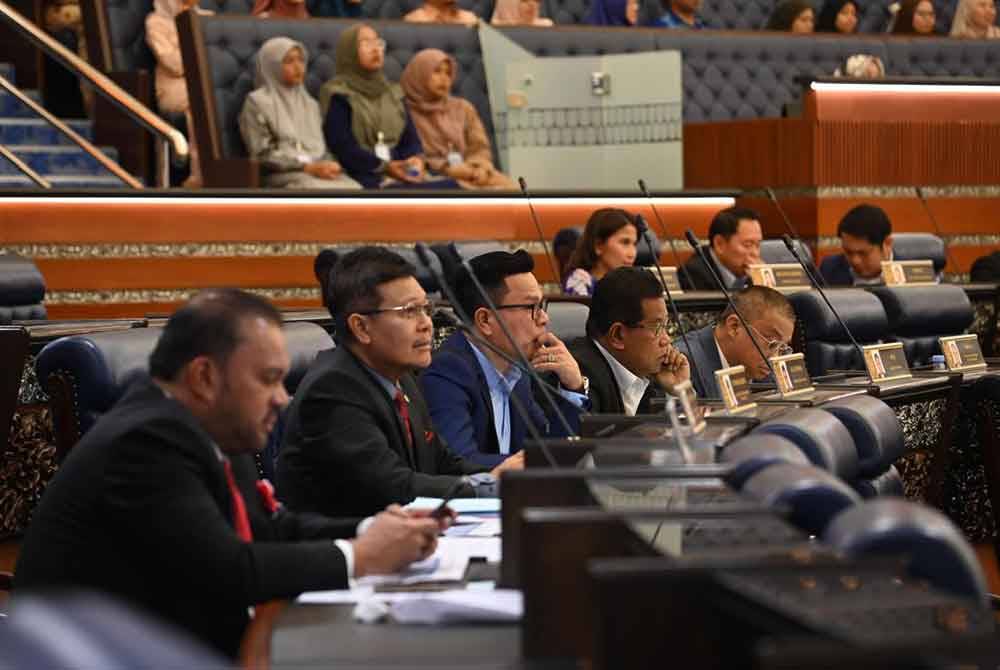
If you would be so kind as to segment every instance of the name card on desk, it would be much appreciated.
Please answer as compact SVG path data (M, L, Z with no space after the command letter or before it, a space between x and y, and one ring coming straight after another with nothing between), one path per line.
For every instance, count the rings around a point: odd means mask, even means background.
M660 276L659 272L662 271L663 279L669 292L673 295L682 294L683 290L680 283L678 273L678 268L674 266L662 266L658 269L654 266L648 266L644 268L650 272L659 280Z
M912 261L885 261L881 262L883 281L888 286L919 286L936 285L936 279L932 260L914 260Z
M759 286L764 286L784 291L809 290L812 286L810 280L802 267L796 263L780 264L756 264L748 266L752 284Z
M941 337L939 341L949 370L955 372L975 371L984 369L988 366L982 354L977 334Z
M778 389L783 397L789 397L814 391L810 376L802 353L797 353L781 356L776 356L769 359L775 372Z
M756 403L749 402L750 388L744 365L739 365L715 371L716 380L726 407L729 412L734 413L750 410L756 408Z
M673 393L678 397L689 427L696 433L702 431L706 427L706 422L704 418L705 412L699 405L695 389L690 381L685 381L674 386Z
M910 378L912 374L909 369L902 343L891 343L887 344L871 345L863 347L865 365L872 382L879 382Z

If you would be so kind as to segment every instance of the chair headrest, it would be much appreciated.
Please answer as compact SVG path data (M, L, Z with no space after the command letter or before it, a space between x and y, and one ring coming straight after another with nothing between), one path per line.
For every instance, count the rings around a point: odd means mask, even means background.
M825 470L840 478L850 481L856 477L858 469L858 456L851 435L845 426L831 414L815 408L801 408L790 411L771 421L766 422L755 428L754 433L779 435L789 440L801 450L812 464Z
M892 237L893 256L894 260L932 260L935 272L940 272L946 264L947 257L944 243L942 239L936 235L928 233L894 233Z
M858 341L871 342L884 338L888 333L888 321L882 304L877 297L866 291L858 289L834 289L826 291L828 298ZM790 295L789 299L796 313L798 320L804 325L806 340L821 340L831 342L850 342L850 339L817 291L802 291Z
M586 323L589 313L589 307L581 303L569 301L549 302L547 310L549 321L548 327L557 337L564 341L569 341L586 336Z
M733 466L726 478L727 482L736 489L742 488L746 480L764 468L779 463L790 463L808 466L809 461L805 455L794 443L783 437L772 434L748 434L730 443L720 452L719 461Z
M893 335L904 336L929 336L959 334L971 325L974 317L973 309L966 293L961 287L954 285L935 285L937 286L891 287L878 287L872 290L882 303L888 319L889 332Z
M43 302L46 289L44 278L32 260L15 253L2 253L0 257L0 305L9 306L32 305Z
M812 466L792 464L775 464L758 472L745 482L741 492L770 507L787 507L790 511L790 522L811 534L819 534L836 517L846 509L861 502L860 496L842 481L828 473Z
M911 574L926 579L940 588L986 603L987 583L974 551L958 528L940 512L926 506L894 498L884 498L869 501L862 505L846 511L831 523L823 534L824 540L833 547L853 556L889 554L909 556Z
M291 361L289 371L284 381L285 386L290 395L294 394L299 384L320 351L335 347L333 340L324 328L312 322L295 322L286 324L283 328Z
M865 499L881 497L903 497L905 493L905 487L901 476L895 466L891 465L888 470L877 477L869 480L861 479L854 483L854 489Z
M639 267L645 267L654 265L659 263L659 258L662 248L662 246L656 234L652 229L647 227L644 233L644 237L648 239L655 253L655 257L649 252L649 245L642 239L637 240L635 265Z
M791 263L798 264L797 259L789 252L782 239L766 239L761 242L760 251L760 256L763 262L768 264ZM808 246L803 243L799 240L794 240L793 243L799 256L808 264L813 261L812 254Z
M893 410L881 400L867 395L859 395L836 400L822 405L820 409L833 415L842 422L851 434L858 456L858 475L865 478L874 477L882 473L897 459L902 456L905 450L902 430L897 416Z

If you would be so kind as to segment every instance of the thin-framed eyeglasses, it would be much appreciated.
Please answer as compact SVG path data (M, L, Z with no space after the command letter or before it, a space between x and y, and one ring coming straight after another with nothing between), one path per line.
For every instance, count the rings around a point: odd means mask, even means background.
M434 305L430 302L422 303L410 303L400 306L355 312L362 315L376 315L386 313L395 313L406 319L411 320L417 319L421 315L431 318L434 312Z
M497 305L496 310L513 309L526 309L531 311L531 317L533 321L538 322L540 319L542 313L547 312L549 301L548 299L543 299L536 303L516 304Z
M783 356L793 353L793 350L791 346L779 340L773 340L768 338L755 327L751 324L748 323L749 328L753 330L773 356Z
M669 329L669 320L660 320L647 323L643 321L628 327L635 328L642 328L650 331L654 337L658 337L665 333L667 333Z

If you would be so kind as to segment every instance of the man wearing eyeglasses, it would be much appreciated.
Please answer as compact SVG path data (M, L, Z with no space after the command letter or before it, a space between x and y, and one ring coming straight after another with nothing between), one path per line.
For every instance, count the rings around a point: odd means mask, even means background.
M469 263L513 336L510 341L466 271L461 268L453 282L461 309L473 320L474 339L460 332L451 336L442 346L431 365L420 378L432 418L452 449L466 459L491 467L521 462L521 445L533 432L545 437L565 437L579 432L579 413L588 406L588 382L562 341L547 329L549 319L540 285L533 274L534 264L530 255L522 250L516 253L494 252L475 257ZM510 362L521 352L535 370L547 378L555 405L550 405L523 370Z
M634 415L649 413L652 398L659 393L672 391L674 385L689 378L690 374L687 360L671 343L668 331L669 322L660 282L645 268L621 267L609 273L595 284L587 326L588 337L570 342L569 348L590 381L591 412Z
M673 343L688 359L692 368L691 382L700 397L721 398L714 374L716 370L743 364L750 379L761 381L769 377L770 371L766 361L762 359L750 338L754 338L760 348L770 357L792 353L790 343L795 328L795 314L787 298L776 290L762 286L753 286L732 295L736 306L749 322L750 332L744 329L739 318L730 307L723 312L717 323L687 334L690 351L680 338Z
M292 509L339 516L367 516L393 503L406 504L418 496L441 497L467 497L496 494L495 476L486 472L489 468L463 459L451 452L432 421L412 373L430 365L433 328L431 319L432 307L415 277L415 269L397 254L380 247L363 247L342 257L332 270L328 285L328 306L335 321L337 348L321 352L301 383L290 406L277 469L278 494Z

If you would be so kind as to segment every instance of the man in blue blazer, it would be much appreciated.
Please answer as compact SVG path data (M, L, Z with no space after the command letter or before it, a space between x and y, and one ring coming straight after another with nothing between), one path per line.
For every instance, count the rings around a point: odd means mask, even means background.
M791 353L790 343L795 328L795 314L787 298L776 290L762 286L753 286L732 295L741 314L748 319L751 333L744 329L739 318L730 306L723 312L717 323L687 334L688 347L681 337L674 341L674 346L687 357L691 370L691 382L700 397L717 398L721 396L715 377L715 371L728 367L743 365L751 379L760 381L767 378L770 373L768 365L760 356L750 338L754 338L759 346L769 357Z
M886 213L877 206L862 204L850 210L839 223L837 233L842 245L843 253L824 258L820 266L820 272L826 283L831 286L862 286L882 284L881 262L893 260L892 233L891 223Z
M533 273L533 260L525 251L515 253L494 252L471 259L470 264L512 333L515 342L509 341L465 270L460 269L453 281L460 307L472 319L476 334L513 358L519 348L535 369L558 386L558 393L553 392L558 411L535 398L538 391L525 373L487 347L475 344L460 331L448 338L420 379L433 422L452 450L463 458L492 468L502 463L513 465L522 461L520 450L525 439L531 436L528 421L539 434L548 437L566 437L565 419L573 435L579 432L579 413L588 407L588 383L563 342L547 329L548 318L541 289ZM527 411L528 417L521 417L516 402Z

